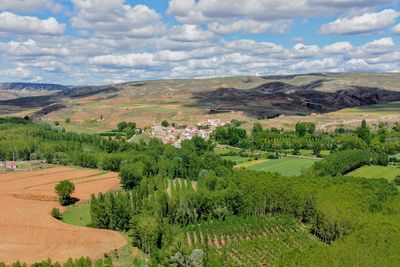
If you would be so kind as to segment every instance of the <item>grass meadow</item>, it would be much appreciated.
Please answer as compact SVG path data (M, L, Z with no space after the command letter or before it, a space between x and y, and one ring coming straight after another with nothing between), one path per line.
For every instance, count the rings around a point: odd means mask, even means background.
M400 168L393 167L377 166L364 166L347 174L347 176L361 177L368 178L376 179L383 178L392 181L396 176L400 175Z

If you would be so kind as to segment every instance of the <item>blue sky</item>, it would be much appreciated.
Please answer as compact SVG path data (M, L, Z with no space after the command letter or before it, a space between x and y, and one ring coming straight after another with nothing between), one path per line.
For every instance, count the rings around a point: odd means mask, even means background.
M387 72L400 72L400 4L398 0L225 0L142 0L0 0L0 82L20 81L71 84L105 84L136 80L174 78L283 74L317 72L372 71Z

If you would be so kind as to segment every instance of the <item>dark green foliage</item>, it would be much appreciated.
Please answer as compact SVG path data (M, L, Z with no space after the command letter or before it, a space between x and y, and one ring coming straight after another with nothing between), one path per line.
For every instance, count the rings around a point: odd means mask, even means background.
M71 195L75 190L75 185L69 180L61 180L55 187L55 191L59 198L59 201L61 205L68 205L72 203Z
M361 126L357 128L357 133L358 137L368 144L371 142L371 133L369 128L365 120L362 120Z
M316 127L314 123L308 122L297 122L295 126L295 130L296 134L300 136L304 136L308 133L309 134L314 134Z
M72 259L70 258L67 262L63 263L54 262L53 263L51 259L30 265L32 267L113 267L112 259L108 257L104 259L101 259L94 261L87 257L82 257L78 259ZM24 263L16 262L10 265L4 265L6 264L0 262L0 267L27 267L28 265Z
M228 126L223 126L217 127L213 134L216 141L217 141L222 144L232 145L236 145L240 144L240 142L246 139L247 135L246 131L243 129L235 127L235 126L230 125Z
M398 186L400 186L400 175L396 176L396 178L392 181Z
M315 163L313 167L317 175L322 176L332 175L333 176L339 175L343 175L365 165L369 165L373 164L378 165L388 165L388 159L387 155L381 153L375 152L368 150L355 149L353 150L345 150L333 153L328 156L323 160Z
M170 125L168 121L164 120L161 122L161 126L166 127L168 127Z
M62 215L59 209L57 208L52 208L51 212L51 216L59 220L63 219L62 218Z
M139 161L134 163L129 164L125 164L121 167L120 172L121 182L124 188L129 189L131 189L139 185L145 174L145 166L143 162Z

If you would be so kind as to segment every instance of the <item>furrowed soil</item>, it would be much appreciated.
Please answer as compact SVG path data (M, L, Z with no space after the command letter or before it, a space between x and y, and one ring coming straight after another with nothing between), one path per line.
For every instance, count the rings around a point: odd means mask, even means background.
M107 253L126 245L126 239L118 233L112 231L69 225L53 218L49 213L54 206L62 209L58 203L54 188L59 180L70 179L75 185L76 189L73 197L83 200L89 200L91 195L119 188L119 181L117 173L99 171L79 168L63 167L54 167L49 169L27 172L0 174L0 261L9 264L18 260L29 264L50 258L55 261L65 262L69 258L78 258L82 256L87 256L91 258L100 258Z

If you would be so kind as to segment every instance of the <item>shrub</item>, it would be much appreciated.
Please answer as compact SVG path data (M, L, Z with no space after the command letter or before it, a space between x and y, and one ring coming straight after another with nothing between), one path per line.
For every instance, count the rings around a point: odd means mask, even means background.
M51 211L51 216L59 220L63 219L62 218L62 215L59 209L57 208L53 208Z

